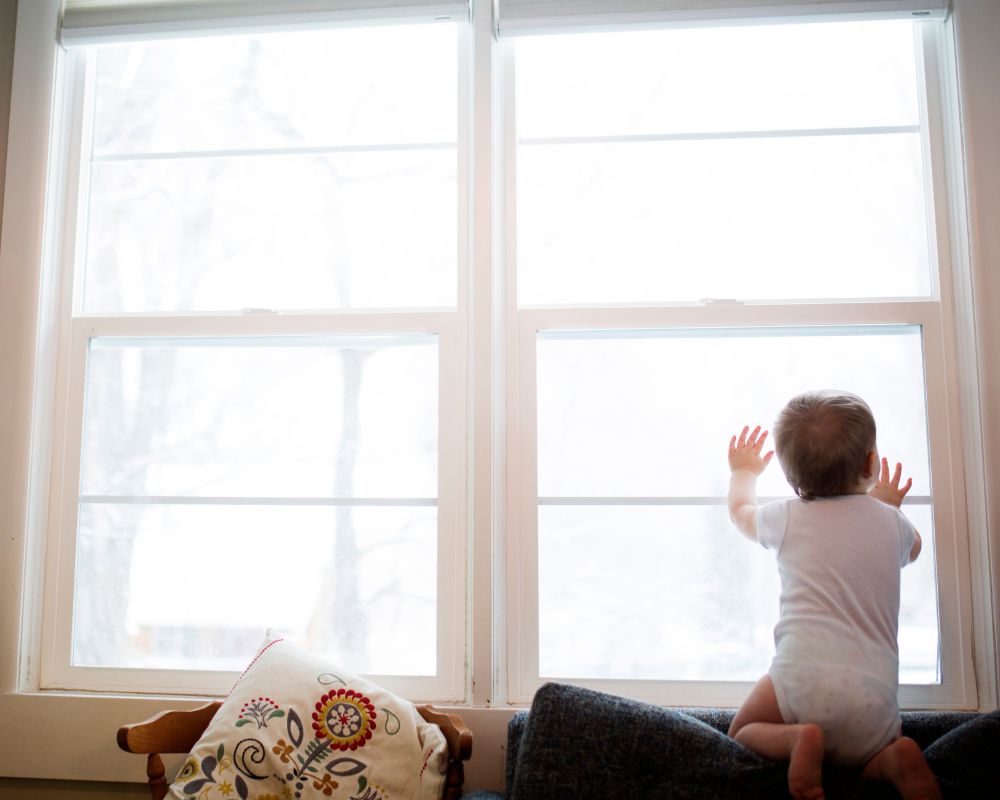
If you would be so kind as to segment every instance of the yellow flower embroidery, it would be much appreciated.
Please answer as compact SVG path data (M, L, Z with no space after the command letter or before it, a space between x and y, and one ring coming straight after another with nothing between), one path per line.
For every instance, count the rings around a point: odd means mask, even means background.
M313 782L313 789L322 790L323 794L327 796L331 796L334 790L339 786L338 782L333 780L329 774L324 774L321 779L315 778Z
M192 757L187 760L177 776L176 780L181 781L186 780L194 776L198 771L198 761Z
M279 739L276 745L272 747L272 752L279 756L282 763L288 763L291 759L290 757L293 751L293 747L287 743L286 743L284 739Z
M227 782L223 782L218 785L218 789L220 793L224 796L228 797L233 791L233 786Z

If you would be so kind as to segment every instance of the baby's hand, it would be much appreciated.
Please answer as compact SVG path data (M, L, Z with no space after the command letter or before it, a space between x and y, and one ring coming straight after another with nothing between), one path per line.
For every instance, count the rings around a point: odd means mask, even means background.
M751 433L748 425L744 427L738 438L734 435L731 439L728 458L730 468L732 472L739 470L747 470L759 476L764 470L774 455L774 451L769 451L762 458L761 451L768 434L767 430L762 433L759 424Z
M891 479L890 480L888 462L884 456L881 460L881 467L880 474L875 486L869 492L869 496L899 509L905 496L912 486L912 478L908 478L904 486L900 487L899 483L901 478L901 463L897 463Z

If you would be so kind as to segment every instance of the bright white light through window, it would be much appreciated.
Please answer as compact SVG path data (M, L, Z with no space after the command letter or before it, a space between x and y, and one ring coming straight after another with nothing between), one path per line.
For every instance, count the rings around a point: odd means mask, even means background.
M929 244L912 24L904 22L748 26L525 38L517 42L517 244L519 298L523 305L695 301L704 298L755 299L917 297L931 294Z
M857 393L869 402L876 417L880 452L903 465L915 483L904 509L921 532L928 549L914 565L904 569L900 631L902 681L932 683L938 680L938 638L922 349L918 327L883 326L866 328L750 329L551 332L539 335L537 355L538 426L540 671L549 677L753 680L765 671L773 650L772 633L777 617L777 571L772 554L744 540L731 525L724 503L728 485L727 449L730 436L745 424L770 426L783 404L793 395L811 388L838 388ZM761 497L792 494L775 460L758 483Z

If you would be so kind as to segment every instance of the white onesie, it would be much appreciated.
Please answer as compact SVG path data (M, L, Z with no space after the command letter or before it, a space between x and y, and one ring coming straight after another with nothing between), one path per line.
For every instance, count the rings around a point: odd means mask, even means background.
M757 537L764 547L775 550L781 580L780 619L774 630L776 653L769 671L785 723L812 722L823 728L827 758L842 765L861 765L901 734L898 701L898 624L900 568L908 563L917 532L899 510L863 494L804 500L796 498L765 503L757 511Z

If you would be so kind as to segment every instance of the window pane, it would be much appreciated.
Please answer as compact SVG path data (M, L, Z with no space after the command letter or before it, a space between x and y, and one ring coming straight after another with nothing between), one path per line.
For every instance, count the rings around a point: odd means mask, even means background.
M900 134L522 146L517 153L517 237L520 301L527 304L697 301L703 298L767 299L926 296L931 292L919 133Z
M922 350L918 327L672 330L550 333L539 335L537 355L538 431L538 488L540 496L726 496L729 476L725 455L730 437L746 424L770 427L785 401L809 389L836 388L854 392L870 403L877 421L879 450L888 458L900 461L914 480L913 495L930 494ZM759 480L761 495L791 495L776 460Z
M159 312L242 309L319 309L454 306L457 299L457 131L458 48L456 25L388 26L248 37L224 37L97 48L90 67L94 70L92 151L85 191L80 265L85 269L82 292L85 313Z
M432 337L397 335L259 339L92 340L88 365L81 485L83 495L132 495L274 497L437 497L438 376L436 340Z
M918 327L887 326L858 328L553 332L539 335L537 354L538 428L540 670L545 677L754 680L765 671L773 652L772 631L777 618L777 571L771 555L738 536L724 507L729 475L725 455L729 437L745 424L769 426L785 401L805 389L834 387L856 392L870 402L877 421L880 452L900 462L915 481L910 497L930 495L921 340ZM899 640L903 682L938 683L938 634L931 506L925 500L906 503L905 510L924 538L925 549L917 563L903 571ZM790 495L776 460L758 482L761 497ZM573 499L648 497L654 505L581 505ZM716 505L687 505L687 498L718 498ZM608 540L615 541L620 557L606 559Z
M539 644L541 676L555 678L702 680L756 680L766 671L773 649L773 627L777 620L778 580L773 558L763 549L750 543L733 530L724 507L544 507L539 509ZM608 558L608 541L615 541L614 558Z
M89 313L242 309L246 308L297 309L422 306L453 306L456 300L457 236L456 152L452 147L442 150L110 162L98 162L93 169L87 235L85 310Z
M540 507L539 512L539 665L542 678L682 680L756 680L766 672L774 652L773 629L778 619L779 580L773 554L736 533L724 506L592 507ZM902 571L899 638L901 683L938 683L938 635L931 518L928 506L907 506L907 513L923 535L925 548L917 562ZM615 542L615 558L608 558L608 541Z
M453 24L353 27L319 31L186 39L97 48L95 87L94 149L97 155L275 147L304 147L443 142L456 141L457 29Z
M521 138L595 136L912 125L919 124L913 25L905 21L731 26L618 33L581 34L522 38L516 41L518 134Z
M131 505L83 503L81 507L73 638L73 664L77 666L240 670L271 626L293 634L309 648L367 674L434 675L436 668L436 508L415 507L374 508L320 507Z
M927 296L931 291L928 227L913 23L886 22L762 25L531 37L516 42L516 158L518 294L523 305L696 301L705 298L765 299Z

